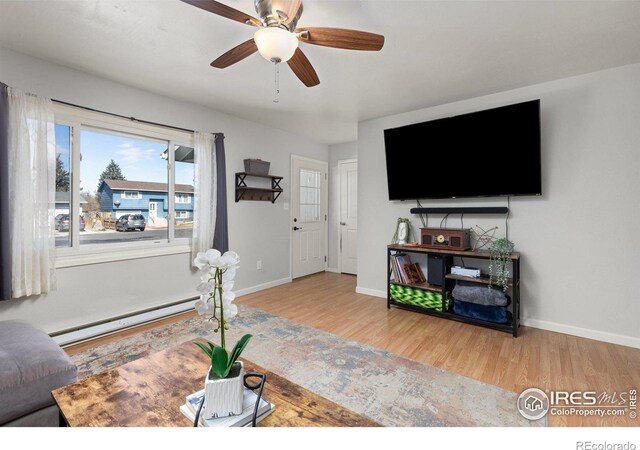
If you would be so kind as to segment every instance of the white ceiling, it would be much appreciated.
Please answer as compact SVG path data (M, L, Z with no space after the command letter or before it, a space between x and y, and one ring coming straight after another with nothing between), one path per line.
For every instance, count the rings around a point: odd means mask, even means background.
M356 140L358 121L421 108L640 61L640 2L526 2L471 2L306 0L300 26L329 26L359 29L386 35L386 45L380 53L346 51L303 44L303 48L320 77L321 85L306 89L284 64L281 68L281 102L273 104L273 66L256 54L225 70L213 69L208 64L225 51L250 38L256 29L200 10L177 0L135 0L17 1L0 0L0 46L179 99L199 103L221 111L310 137L318 142L335 143ZM223 0L226 4L254 15L253 0Z

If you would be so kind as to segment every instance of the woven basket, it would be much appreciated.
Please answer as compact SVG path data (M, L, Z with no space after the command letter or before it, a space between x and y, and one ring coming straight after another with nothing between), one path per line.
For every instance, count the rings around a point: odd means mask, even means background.
M441 312L443 309L442 294L435 292L398 285L392 284L390 286L390 295L393 300L399 303L436 310ZM445 311L449 308L450 297L445 298Z

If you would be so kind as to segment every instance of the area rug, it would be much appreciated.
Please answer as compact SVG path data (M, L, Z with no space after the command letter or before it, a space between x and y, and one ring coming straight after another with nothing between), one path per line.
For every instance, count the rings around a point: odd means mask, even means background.
M240 304L240 313L234 318L227 336L227 342L234 342L245 333L252 333L253 337L243 356L257 364L343 406L386 426L545 426L545 420L531 422L521 417L516 408L517 394L503 389L405 358L252 308ZM208 323L198 316L154 329L76 354L73 358L79 368L79 378L90 376L197 337L204 337L217 342L217 336L213 337Z

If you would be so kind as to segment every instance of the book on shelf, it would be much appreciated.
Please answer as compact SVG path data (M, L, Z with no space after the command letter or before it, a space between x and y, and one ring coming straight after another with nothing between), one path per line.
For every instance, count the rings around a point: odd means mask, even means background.
M397 266L397 261L394 254L391 257L391 261L392 277L394 281L400 282L400 277L399 272Z
M199 426L210 427L240 427L251 426L255 404L258 398L257 394L251 390L245 388L243 400L243 409L241 413L237 415L218 418L204 419L204 405L202 409L199 420ZM186 401L184 405L180 406L180 411L193 423L199 406L204 396L204 389L186 397ZM262 397L258 408L256 424L267 417L276 406Z
M404 264L404 271L406 275L408 284L417 284L426 282L426 279L423 273L419 264L417 263L412 263L410 264Z
M426 282L426 278L419 263L413 263L409 255L401 253L397 253L392 255L391 254L390 266L391 268L392 282L407 284L418 284Z
M394 273L394 277L396 281L402 283L407 284L411 282L405 270L405 264L411 264L411 260L408 254L396 253L398 254L392 255L392 267L395 268Z
M404 282L402 278L401 272L400 272L397 258L397 254L393 255L391 255L391 266L392 270L393 280L397 282L402 283Z

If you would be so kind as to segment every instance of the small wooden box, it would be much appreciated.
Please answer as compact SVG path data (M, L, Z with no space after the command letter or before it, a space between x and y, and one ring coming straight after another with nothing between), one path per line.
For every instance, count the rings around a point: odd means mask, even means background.
M434 228L421 228L421 242L420 246L424 248L458 250L463 251L470 248L470 229L456 229Z

